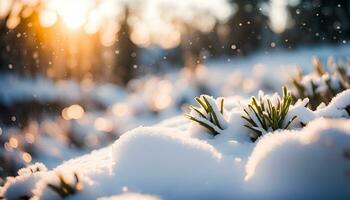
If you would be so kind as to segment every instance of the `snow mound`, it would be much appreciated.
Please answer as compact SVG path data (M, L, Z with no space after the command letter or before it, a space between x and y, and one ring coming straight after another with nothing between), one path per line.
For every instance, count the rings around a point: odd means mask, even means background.
M297 120L295 120L292 124L292 126L296 127L295 124L299 123L306 124L316 119L324 117L327 118L345 118L349 117L349 115L347 109L350 108L350 89L348 89L336 95L327 106L323 104L320 105L317 110L313 111L306 107L306 105L310 102L307 98L297 102L295 105L291 106L286 118L290 118L293 116L297 116Z
M317 110L317 112L320 116L329 117L348 117L349 115L346 110L346 108L350 106L350 89L348 89L336 95L331 101L327 107L323 108Z
M38 164L19 171L19 176L9 179L1 190L0 195L8 199L17 199L21 197L30 197L34 200L57 199L62 198L48 184L60 186L59 174L63 176L67 183L73 187L83 188L66 198L71 199L180 199L312 199L340 199L350 197L350 119L331 119L321 118L314 120L318 115L317 111L308 110L306 114L301 111L299 116L311 115L310 120L305 127L300 125L292 130L277 131L265 134L254 143L250 142L244 136L247 132L242 125L241 112L238 108L232 108L228 116L228 128L216 137L199 138L193 137L192 130L189 122L183 123L183 117L174 118L152 127L141 127L125 133L112 145L83 156L70 160L50 171L46 171L45 166ZM74 177L78 173L80 186ZM332 103L326 107L318 109L331 109ZM338 104L335 108L345 109L342 105ZM338 99L348 95L339 95ZM300 101L300 108L305 108ZM150 196L142 194L157 195Z
M321 119L309 123L305 128L298 131L282 131L267 135L260 140L252 153L246 166L246 175L245 180L250 193L256 197L263 195L266 199L281 198L303 199L314 198L345 198L350 196L350 124L348 120Z
M20 169L18 172L18 176L14 177L8 177L5 185L1 188L0 189L0 197L4 197L6 199L27 199L32 196L33 196L33 189L37 181L41 179L47 170L47 168L41 163L36 163L34 164L29 166L25 168Z
M160 200L162 199L156 196L150 195L149 195L134 193L125 193L123 194L110 197L99 198L98 200Z
M65 198L88 199L94 199L92 193L91 195L92 190L82 190L87 186L91 186L91 181L86 176L82 176L76 172L71 171L67 170L61 171L57 170L55 171L51 171L46 174L36 185L33 191L34 195L30 200L60 200ZM63 190L62 187L63 184L67 184L75 191L71 192L67 192L68 189ZM58 188L60 190L67 193L65 196L60 196L63 195L53 189L52 187ZM60 181L64 179L64 182Z
M123 135L113 146L113 157L116 164L114 168L114 174L119 185L125 186L132 191L136 191L174 198L193 198L226 195L235 189L234 184L241 179L235 170L234 162L230 163L225 160L220 152L206 142L181 135L172 129L159 128L140 128Z

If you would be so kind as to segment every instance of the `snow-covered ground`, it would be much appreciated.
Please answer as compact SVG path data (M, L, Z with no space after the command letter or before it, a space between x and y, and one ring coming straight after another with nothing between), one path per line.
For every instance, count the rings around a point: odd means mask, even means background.
M193 74L185 70L169 72L163 75L152 75L133 80L125 89L113 85L97 84L87 81L80 83L72 81L62 81L55 83L45 79L25 80L10 76L1 77L0 102L5 105L25 101L53 102L59 99L67 110L40 122L33 122L29 132L45 135L41 137L36 136L35 144L36 152L42 152L33 157L33 161L43 162L49 169L41 165L22 170L17 177L8 180L2 191L10 199L23 196L34 196L34 199L52 199L60 197L48 184L59 185L59 173L71 186L75 184L74 172L78 174L80 192L70 196L69 199L95 199L105 197L109 199L264 199L346 199L350 197L350 135L349 116L345 109L350 103L350 91L345 91L334 98L330 104L313 111L305 107L307 100L301 101L291 106L287 119L297 116L291 125L291 130L278 131L266 134L253 144L249 138L249 130L243 126L242 107L251 95L257 95L259 89L267 93L276 92L296 73L296 66L300 66L306 72L311 71L311 58L318 55L324 63L331 56L346 60L350 46L336 47L325 46L312 49L301 49L297 51L276 51L268 53L260 53L247 58L223 59L209 61ZM225 97L225 117L227 128L213 138L201 127L182 116L182 112L189 112L186 105L195 103L193 98L203 93ZM3 125L1 137L20 139L14 133L22 131ZM72 148L68 144L72 136L82 141L87 148ZM70 104L81 105L84 109L81 115L76 116L76 112L69 113ZM110 143L117 139L113 144L90 153L88 151ZM9 149L3 150L11 155L18 150L10 145ZM58 164L63 160L83 154L89 154ZM25 142L31 137L24 137Z
M310 110L299 103L291 107L291 112L296 115L298 120L294 122L292 130L277 131L268 133L253 143L249 140L249 129L243 128L244 119L237 117L239 107L225 110L228 127L215 137L210 136L202 127L195 123L191 123L182 117L177 117L151 127L140 127L125 133L111 145L81 157L70 160L48 172L44 166L35 165L20 171L18 176L9 180L4 188L5 197L13 199L23 196L33 196L37 199L59 199L59 195L48 184L60 186L59 175L63 176L67 183L74 186L74 173L79 173L80 192L71 195L69 199L94 199L116 195L138 195L133 193L151 194L161 199L305 199L313 198L320 199L347 199L350 194L350 179L349 175L350 165L350 125L345 106L350 105L350 89L335 97L328 106L315 111ZM300 127L300 122L308 124L304 127ZM317 116L315 119L311 117L305 119L305 116Z

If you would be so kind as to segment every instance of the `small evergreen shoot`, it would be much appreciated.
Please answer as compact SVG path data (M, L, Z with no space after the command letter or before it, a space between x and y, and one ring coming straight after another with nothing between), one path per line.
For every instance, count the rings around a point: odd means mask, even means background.
M46 172L47 170L46 166L44 164L40 163L36 163L31 165L30 165L25 168L23 168L18 171L18 175L33 174L40 172Z
M62 174L58 174L59 181L59 185L48 183L47 186L55 192L62 198L64 198L77 193L78 192L82 189L82 183L81 183L77 173L74 172L74 178L75 182L74 185L69 184L65 179Z
M278 95L271 97L261 94L259 94L258 100L256 97L252 97L250 102L247 107L243 109L245 115L241 116L246 122L245 127L249 128L253 133L249 136L253 142L259 137L268 132L280 129L287 129L292 121L296 119L296 116L292 117L289 121L285 121L286 116L289 110L289 108L293 100L291 93L287 89L286 87L283 87L283 94L281 99Z
M311 74L303 74L300 70L300 72L297 76L292 78L291 83L292 87L294 88L293 95L296 99L301 99L308 98L309 102L308 107L313 110L316 110L318 106L322 103L327 104L339 93L347 89L350 89L350 68L349 64L336 63L331 59L326 69L322 64L319 59L315 57L312 62L314 70ZM350 115L349 108L347 108Z
M219 134L220 134L221 130L224 130L227 126L227 122L225 118L224 117L224 99L220 97L217 101L211 97L207 95L202 95L199 97L194 98L200 107L198 108L190 105L190 109L193 111L189 114L185 114L186 117L202 126L208 130L211 135L215 136Z

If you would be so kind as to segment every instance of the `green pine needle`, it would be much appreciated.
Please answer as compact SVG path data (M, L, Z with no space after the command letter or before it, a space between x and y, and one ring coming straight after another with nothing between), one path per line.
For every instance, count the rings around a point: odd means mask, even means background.
M47 184L48 187L55 192L62 198L65 198L78 192L82 189L82 184L79 179L78 175L74 172L75 183L73 186L68 183L67 182L64 178L62 174L58 174L59 181L59 185L58 186L50 183Z
M311 75L313 80L309 81L303 82L308 75L306 75L299 73L296 77L291 79L291 85L294 89L293 95L294 99L301 99L308 98L309 102L308 107L312 110L316 110L318 106L322 103L329 104L332 99L339 93L345 90L350 89L350 74L349 76L350 69L349 64L345 65L341 63L331 63L332 66L328 66L327 69L323 66L318 58L314 58L313 63L314 71L313 69L313 74L316 74L318 76ZM306 80L310 79L308 77ZM311 86L307 84L311 84ZM349 110L348 113L350 114Z
M267 98L265 102L262 96L258 101L255 97L252 97L251 101L247 107L247 108L243 109L245 116L241 116L246 122L245 126L254 132L256 134L250 140L254 141L261 136L266 132L272 131L280 129L285 129L289 128L290 124L296 119L296 116L292 117L286 124L284 127L283 125L285 122L285 118L288 113L290 105L291 105L293 98L291 94L284 85L282 89L283 94L281 99L279 99L275 105L270 101L272 100Z
M208 130L208 133L214 136L215 136L221 133L219 132L224 129L223 125L221 123L220 125L219 115L221 115L221 119L223 117L224 113L224 100L222 97L216 105L214 105L218 108L214 110L213 105L211 105L208 99L210 97L206 95L202 95L199 97L195 97L195 99L199 106L199 108L190 105L190 109L194 111L198 114L198 116L194 116L190 114L185 114L186 117L192 121L196 122L197 123Z

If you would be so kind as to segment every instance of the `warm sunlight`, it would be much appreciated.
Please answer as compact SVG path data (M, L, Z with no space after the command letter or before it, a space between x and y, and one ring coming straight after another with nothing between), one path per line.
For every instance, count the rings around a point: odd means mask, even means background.
M42 27L49 28L61 22L70 30L75 32L79 30L81 33L94 34L100 31L100 41L102 45L108 47L113 45L116 39L115 37L126 14L125 10L127 7L128 13L127 23L131 28L131 40L137 45L142 47L157 46L166 49L176 48L181 42L181 34L186 33L189 25L202 32L208 32L213 29L217 21L224 21L233 13L234 9L230 6L226 6L226 0L210 1L201 2L200 0L196 0L177 2L173 0L137 1L138 0L125 2L121 1L109 0L93 1L95 0L52 0L38 1L34 0L30 1L21 1L17 2L9 0L0 0L0 17L10 13L7 23L8 28L13 29L17 27L21 21L20 16L22 9L37 12L39 17L39 22ZM11 6L17 8L10 11ZM170 3L173 7L165 6ZM62 33L69 34L69 32L62 31Z
M350 199L350 0L88 0L0 0L0 200L28 199L33 200L108 200L229 199L270 200L293 199Z
M56 8L58 12L58 13L67 27L74 30L83 26L86 20L91 2L92 1L80 0L60 0Z

